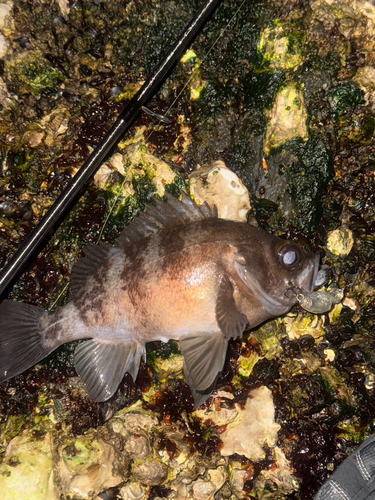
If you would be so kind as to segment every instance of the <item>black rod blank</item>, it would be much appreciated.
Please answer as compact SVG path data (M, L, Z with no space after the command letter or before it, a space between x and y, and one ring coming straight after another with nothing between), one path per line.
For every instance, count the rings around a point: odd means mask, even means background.
M147 105L167 78L176 63L181 57L191 43L200 32L222 0L207 0L198 11L148 80L144 84L122 111L108 133L97 147L89 156L76 174L70 181L42 219L4 267L0 273L0 297L4 294L7 288L13 281L57 222L68 212L82 190L97 170L121 139L124 134L134 122L140 113L142 107Z

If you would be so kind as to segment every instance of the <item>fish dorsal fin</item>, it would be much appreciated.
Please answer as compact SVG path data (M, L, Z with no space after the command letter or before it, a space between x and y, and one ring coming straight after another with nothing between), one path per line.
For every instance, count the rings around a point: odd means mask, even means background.
M83 249L84 256L79 259L74 265L71 272L70 291L71 295L76 295L79 290L85 283L88 277L93 275L98 267L103 264L104 260L106 260L113 249L111 245L104 243L95 244L89 243Z
M147 205L145 211L140 213L124 230L117 239L115 244L119 247L131 244L137 245L140 240L158 232L160 229L178 226L210 218L217 218L217 211L215 206L212 210L205 201L204 205L199 206L185 193L181 191L181 201L170 194L166 193L167 203L156 198L156 205Z

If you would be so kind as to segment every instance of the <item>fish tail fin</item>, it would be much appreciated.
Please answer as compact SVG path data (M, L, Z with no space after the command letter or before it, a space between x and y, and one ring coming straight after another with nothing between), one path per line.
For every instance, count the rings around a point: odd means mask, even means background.
M45 345L42 322L42 318L48 314L45 310L33 305L6 300L0 304L0 383L17 375L36 364L44 358L58 346Z

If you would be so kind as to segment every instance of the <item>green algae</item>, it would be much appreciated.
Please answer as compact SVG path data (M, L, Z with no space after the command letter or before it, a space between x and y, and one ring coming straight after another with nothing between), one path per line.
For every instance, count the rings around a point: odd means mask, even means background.
M360 104L364 104L364 93L354 84L350 82L344 82L335 86L328 92L327 99L332 111L335 120L338 124L342 124L349 119L355 108Z
M298 29L294 26L276 19L272 21L268 27L261 32L259 43L257 49L262 58L261 64L257 67L257 71L264 71L287 70L294 69L302 63L302 57L304 45L304 37L303 32Z
M296 138L300 138L305 142L308 138L308 132L306 123L307 119L307 114L304 102L303 94L300 88L292 83L290 83L285 86L280 88L276 95L272 110L270 110L265 139L264 151L268 155L273 148L277 148L282 145L287 141Z
M289 179L288 192L296 207L296 221L299 228L308 233L314 230L321 217L322 209L321 199L329 181L333 176L333 153L332 148L328 141L323 137L316 134L312 134L307 142L295 142L293 147L297 160L291 166L288 172L288 181Z
M58 70L49 64L46 58L38 50L30 54L24 54L17 58L7 61L4 69L8 78L12 83L13 86L20 95L30 93L35 96L39 96L44 92L56 91L57 87L64 79L63 74Z

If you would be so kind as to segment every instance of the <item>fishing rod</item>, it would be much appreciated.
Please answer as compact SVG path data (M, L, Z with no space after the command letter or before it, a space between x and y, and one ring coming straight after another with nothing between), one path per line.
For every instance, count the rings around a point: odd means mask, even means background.
M47 212L0 272L0 299L4 295L8 288L19 274L58 221L65 216L89 181L101 165L114 149L125 133L132 125L146 105L150 102L169 75L175 65L182 56L188 47L201 31L222 0L206 0L188 24L162 61L122 111L109 131L96 148L88 157L75 175L70 181Z

